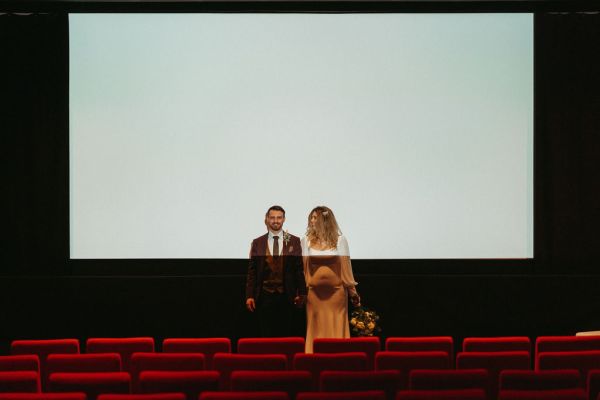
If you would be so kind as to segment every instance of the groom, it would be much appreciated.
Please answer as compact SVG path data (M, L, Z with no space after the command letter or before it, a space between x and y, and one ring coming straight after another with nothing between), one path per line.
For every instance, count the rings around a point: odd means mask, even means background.
M293 331L295 311L294 306L300 307L305 303L307 290L303 270L301 244L299 238L284 232L282 228L285 221L285 211L282 207L275 205L268 209L265 218L265 223L268 229L268 233L253 240L251 247L246 286L246 307L251 312L257 311L260 333L264 337L291 336L295 334Z

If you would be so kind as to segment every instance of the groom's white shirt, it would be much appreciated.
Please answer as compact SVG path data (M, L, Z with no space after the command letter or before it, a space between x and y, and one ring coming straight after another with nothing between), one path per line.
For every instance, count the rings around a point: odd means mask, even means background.
M268 235L268 246L270 254L273 254L274 236L278 236L279 237L278 241L279 247L279 254L277 255L281 255L283 250L283 231L282 229L277 232L273 232L269 230Z

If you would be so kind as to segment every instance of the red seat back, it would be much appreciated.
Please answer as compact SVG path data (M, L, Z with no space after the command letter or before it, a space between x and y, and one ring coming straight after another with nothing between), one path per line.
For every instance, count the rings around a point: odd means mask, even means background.
M409 389L414 390L445 390L468 389L483 389L489 397L491 397L491 389L488 372L484 369L465 369L463 370L414 370L410 372L409 381Z
M163 353L203 353L205 356L205 369L213 369L213 364L212 362L214 354L219 353L231 353L231 340L228 338L168 338L170 339L163 339L162 348Z
M99 394L108 393L118 393L125 394L130 393L130 374L126 372L58 372L49 375L48 388L50 392L84 392L87 396L88 400L94 400Z
M394 370L386 370L384 371L322 371L320 378L320 390L328 392L360 391L384 390L387 399L393 400L400 386L401 378L401 372Z
M385 352L378 352L376 355L376 370L398 370L402 372L401 390L407 388L410 371L417 369L449 369L451 366L451 362L447 352L441 351L411 351L407 352L387 351Z
M39 374L34 371L2 371L0 374L0 392L20 392L33 393L40 392L41 388Z
M581 376L578 370L556 370L534 371L512 370L507 370L500 373L499 390L543 390L566 389L582 388L582 381Z
M288 360L288 367L291 368L293 364L293 359L296 353L303 353L305 348L305 342L304 338L298 337L283 337L281 338L243 338L238 340L237 350L239 354L284 354Z
M0 393L0 400L87 400L85 393L49 393Z
M501 390L498 397L499 400L587 400L586 392L580 388L578 389L546 390Z
M134 392L138 392L139 378L139 374L144 371L199 371L204 370L205 356L201 353L134 353L131 358L130 367L132 378L132 386Z
M297 395L296 400L385 400L385 392L378 390L374 391L350 392L302 392Z
M600 369L600 351L573 351L569 352L558 352L540 353L538 356L538 370L561 369L575 369L579 370L583 377L587 377L588 370L596 369Z
M133 353L140 352L154 352L154 339L150 337L137 337L133 338L89 338L86 343L86 353L118 353L121 357L122 367L123 371L130 371L130 360Z
M367 356L369 369L374 369L375 354L382 349L379 337L353 337L355 338L340 339L318 338L313 340L313 353L334 353L357 352L364 352Z
M182 393L158 393L156 394L102 394L97 397L97 400L186 400L186 396Z
M486 392L482 389L449 389L447 390L409 390L397 392L396 400L486 400Z
M39 357L36 355L15 355L11 356L0 356L0 371L29 371L40 372L40 366Z
M448 336L435 336L431 337L391 337L386 340L385 351L398 351L402 352L415 351L443 351L448 353L450 360L454 360L454 347L453 338Z
M199 400L291 400L287 393L279 391L244 392L242 391L240 392L204 392L199 396Z
M230 387L230 376L233 371L240 370L263 370L278 371L287 370L287 360L286 356L281 354L265 355L235 354L223 353L216 353L213 359L213 368L220 373L220 386L221 390L228 390Z
M186 394L186 400L197 400L200 393L204 391L213 391L218 390L219 384L219 373L215 371L142 371L139 377L139 385L141 393L157 393L180 392Z
M463 342L462 352L486 352L509 351L526 351L531 353L531 341L529 337L521 336L517 336L515 337L493 337L481 338L479 337L465 338Z
M304 353L296 354L294 361L294 370L301 370L308 371L312 374L313 380L313 387L318 388L321 371L364 371L368 369L368 363L366 354L361 352L351 352L349 353L337 353L333 354L323 353L318 353L308 354Z
M298 392L308 390L312 384L312 375L307 371L234 371L231 375L231 391L281 391L285 392L293 399Z

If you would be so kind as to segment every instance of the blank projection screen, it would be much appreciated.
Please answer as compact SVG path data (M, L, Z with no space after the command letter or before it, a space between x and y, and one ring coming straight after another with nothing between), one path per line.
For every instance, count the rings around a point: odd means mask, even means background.
M284 228L301 237L305 233L308 213L318 204L331 207L356 259L533 258L533 14L292 14L244 13L238 14L70 14L70 256L75 259L247 258L251 240L265 233L264 213L271 204L283 205L288 215Z

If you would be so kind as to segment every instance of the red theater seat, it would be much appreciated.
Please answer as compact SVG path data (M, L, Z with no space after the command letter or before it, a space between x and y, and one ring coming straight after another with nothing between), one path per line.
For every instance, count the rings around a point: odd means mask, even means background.
M50 339L46 340L16 340L12 342L10 351L12 355L20 355L31 354L39 356L40 366L40 375L42 387L46 387L47 376L46 371L46 360L48 355L53 354L80 354L80 349L79 340L75 339Z
M16 355L12 356L0 356L0 371L29 371L40 372L40 366L39 357L36 355Z
M381 350L380 337L353 337L355 338L341 339L318 338L313 340L313 349L314 353L333 353L356 352L363 352L367 355L368 365L369 369L374 369L375 357L376 353Z
M349 353L336 353L334 354L320 353L309 354L303 353L296 354L294 361L294 370L299 370L308 371L312 374L313 380L313 387L318 388L321 371L364 371L368 369L368 363L366 354L361 352L351 352Z
M39 374L34 371L4 371L0 373L0 392L22 392L35 393L41 390Z
M394 399L397 392L400 386L401 379L401 375L400 371L390 370L384 371L323 371L320 376L320 390L328 392L361 391L384 390L387 399Z
M163 353L201 353L205 355L205 369L213 369L213 364L212 362L214 354L219 353L231 353L231 340L228 338L172 338L163 340L162 347Z
M297 393L301 391L308 391L312 384L312 375L307 371L234 371L231 375L231 391L282 391L288 393L292 399Z
M237 350L239 354L285 354L288 360L288 365L290 369L293 364L293 358L296 353L303 353L305 348L305 342L304 338L298 337L285 337L283 338L243 338L238 340Z
M594 369L600 369L600 351L573 351L569 352L558 352L540 353L538 356L538 370L563 369L575 369L579 370L583 377L587 377L588 371Z
M468 370L411 370L409 378L409 388L412 390L446 390L469 389L482 389L491 397L491 391L488 372L484 369L476 369Z
M502 337L480 338L466 338L464 339L462 348L463 352L487 352L510 351L526 351L531 353L531 341L529 337L517 336L515 337Z
M457 355L456 363L457 369L484 369L488 371L490 380L490 396L496 397L498 389L498 381L501 370L530 370L531 364L530 353L523 351L518 351L514 352L462 352Z
M196 400L201 392L218 390L219 386L219 373L215 371L145 371L140 373L139 382L140 391L143 393L157 393L180 392L185 394L187 400Z
M130 392L130 377L129 373L123 372L74 372L58 372L50 375L48 385L50 392L82 392L86 394L89 400L95 399L99 394L110 393L119 393L126 394Z
M378 352L376 355L376 360L375 364L376 370L398 370L402 372L402 379L400 388L404 389L408 387L408 382L410 371L416 369L450 369L451 363L448 353L443 351L411 351L407 352L387 351L385 352Z
M86 400L86 397L85 393L0 393L0 400Z
M456 389L454 390L407 390L398 392L395 400L486 400L486 394L484 390L480 389Z
M130 359L132 354L138 352L154 352L154 339L150 337L138 337L134 338L89 338L86 343L86 353L118 353L121 357L122 367L123 371L130 371Z
M199 353L134 353L131 358L130 363L130 367L132 378L132 392L138 392L139 374L144 371L199 371L204 370L204 364L205 358L203 354Z
M290 398L287 393L283 392L275 391L269 391L267 392L204 392L200 395L198 400L289 400Z
M58 372L121 372L121 358L119 354L115 353L105 353L103 354L53 354L48 356L47 361L47 374Z
M76 339L53 339L49 340L16 340L12 342L10 351L12 355L34 354L39 356L40 361L42 365L45 363L46 357L50 354L76 354L80 352L79 341Z
M220 388L223 390L228 390L230 386L230 376L233 371L240 370L263 370L280 371L287 370L287 360L286 356L281 354L265 355L235 354L223 353L218 353L214 355L213 362L214 369L220 373Z
M592 370L588 371L587 382L588 398L591 400L595 400L600 398L600 369L596 370Z
M378 390L374 391L348 392L305 392L297 394L296 400L386 400L385 392Z
M405 352L414 351L443 351L448 353L450 360L454 360L454 349L453 338L448 336L441 336L437 337L391 337L386 340L385 351L392 351Z
M499 400L587 400L586 392L581 388L579 389L546 390L501 390L498 397Z
M545 352L581 351L594 350L600 350L600 336L541 336L536 339L536 355Z
M182 393L158 393L156 394L103 394L98 396L97 400L186 400L186 396Z
M543 390L566 389L582 388L582 381L581 376L578 370L559 370L529 371L507 370L500 373L499 386L500 390Z

